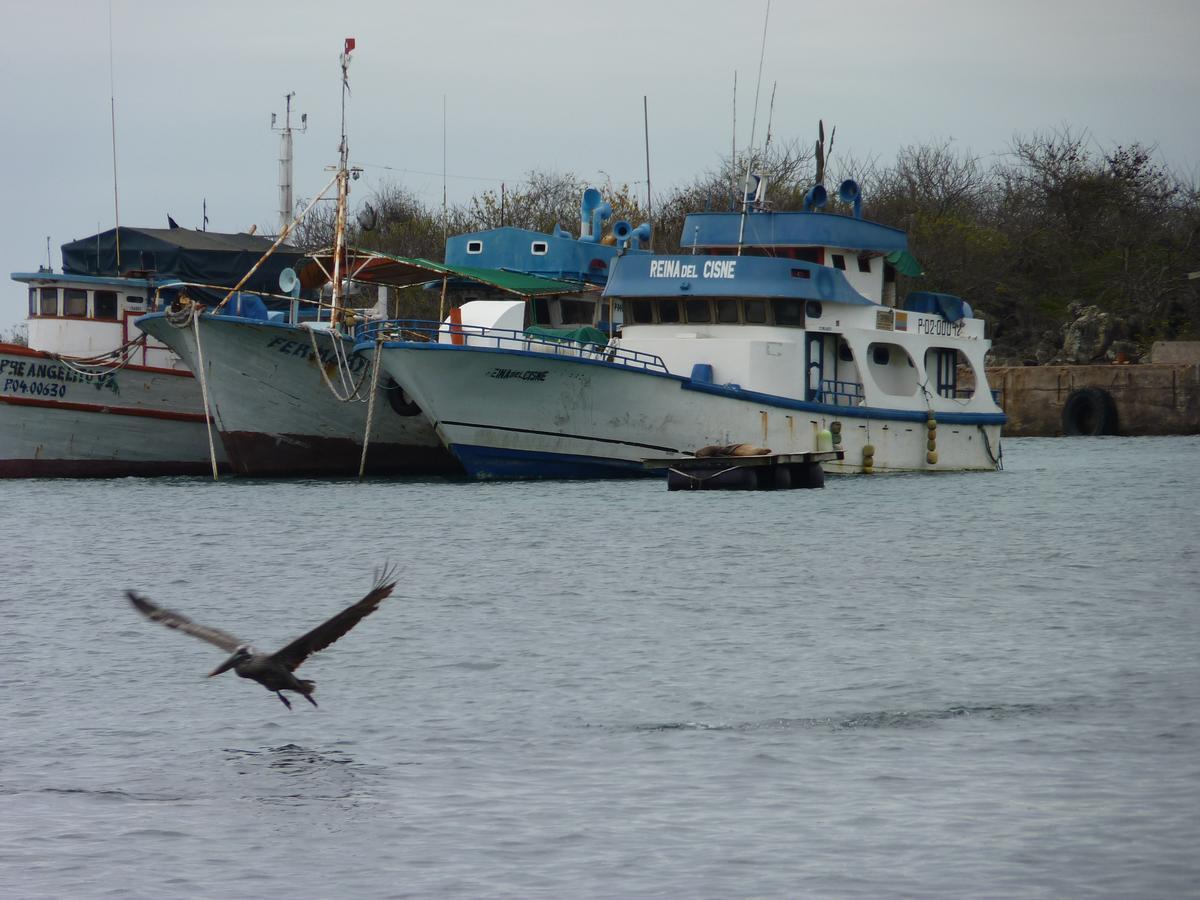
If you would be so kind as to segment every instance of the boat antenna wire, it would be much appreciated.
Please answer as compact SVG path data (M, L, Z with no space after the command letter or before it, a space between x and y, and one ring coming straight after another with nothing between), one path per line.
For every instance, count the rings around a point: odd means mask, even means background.
M110 96L110 119L113 167L114 211L115 230L114 228L116 268L115 274L120 274L119 202L118 190L117 155L115 133L115 97L113 51L112 0L109 0L108 7Z
M752 127L749 146L750 150L747 159L745 180L743 187L748 186L754 156L753 152L759 96L763 63L765 56L765 48L769 19L771 0L767 0L764 22L756 87L754 110L752 118ZM746 192L743 188L742 207L742 214L739 226L738 242L736 255L740 256L742 252L742 245L746 215L748 210L749 200L745 197Z
M647 213L648 222L651 226L650 250L653 251L653 213L650 170L650 152L648 122L648 98L645 94L643 98L644 118L644 127L646 162Z
M733 80L732 115L731 146L730 167L732 196L736 200L737 194L736 132L737 110L737 71L735 68Z

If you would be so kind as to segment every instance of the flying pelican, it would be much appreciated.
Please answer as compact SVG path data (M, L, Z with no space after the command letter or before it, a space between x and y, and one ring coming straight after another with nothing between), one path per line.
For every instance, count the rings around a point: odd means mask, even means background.
M302 694L315 708L317 704L312 695L316 682L297 678L293 673L310 655L331 645L377 608L380 602L391 594L396 584L394 568L386 567L378 575L371 591L360 600L273 654L257 653L250 645L223 631L196 623L181 614L163 608L132 591L125 592L134 607L151 620L214 644L232 655L207 676L213 677L232 668L241 677L256 681L277 695L284 705L291 709L291 704L281 691L287 690Z

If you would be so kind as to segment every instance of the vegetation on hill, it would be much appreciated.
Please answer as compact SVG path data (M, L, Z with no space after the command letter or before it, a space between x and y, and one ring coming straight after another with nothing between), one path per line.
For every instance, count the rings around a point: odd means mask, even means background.
M830 190L829 210L850 213L836 201L834 187L845 177L855 178L863 190L863 216L907 231L911 250L926 270L920 278L901 278L901 295L914 288L962 295L987 322L997 359L1083 362L1120 353L1137 360L1158 339L1200 339L1200 282L1187 276L1200 270L1200 186L1167 170L1155 157L1154 148L1140 144L1101 149L1088 134L1064 130L1015 138L1008 152L987 157L974 156L947 142L904 147L890 164L848 157L821 141L812 147L797 141L776 144L754 159L726 157L713 169L653 198L654 248L665 252L686 244L682 221L689 211L733 208L748 167L767 176L767 202L773 210L802 209L804 196L820 175ZM579 197L588 183L574 174L534 171L519 185L481 193L447 210L427 205L400 185L388 185L357 205L350 221L352 244L395 254L441 260L445 236L509 224L549 232L557 224L578 231ZM628 184L598 184L617 217L637 224L650 218L645 197ZM329 244L333 211L328 209L304 223L296 241L307 248ZM1101 341L1081 346L1074 335L1083 320L1095 325Z

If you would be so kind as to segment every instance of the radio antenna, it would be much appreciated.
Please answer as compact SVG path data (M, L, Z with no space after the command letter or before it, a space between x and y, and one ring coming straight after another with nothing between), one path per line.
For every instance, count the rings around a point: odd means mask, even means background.
M749 203L747 196L754 154L753 152L759 95L761 84L761 79L770 9L770 0L767 0L764 22L756 87L754 110L752 118L752 127L747 160L745 181L743 185L742 212L739 228L737 255L741 255L745 221Z
M108 1L109 44L110 94L110 115L113 169L114 211L115 227L114 231L116 267L115 274L120 274L119 202L118 185L117 154L115 132L115 99L113 51L112 0Z
M650 250L653 250L653 213L651 187L650 162L649 134L648 127L648 99L646 94L643 98L644 114L644 124L646 164L647 206L647 211L648 221L651 226Z

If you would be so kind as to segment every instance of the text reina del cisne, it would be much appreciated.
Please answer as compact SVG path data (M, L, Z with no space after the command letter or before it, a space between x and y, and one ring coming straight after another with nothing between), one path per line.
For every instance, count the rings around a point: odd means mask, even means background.
M698 277L720 279L734 279L737 260L707 260L701 265L697 263L685 263L677 259L654 259L649 261L649 278L694 278Z

